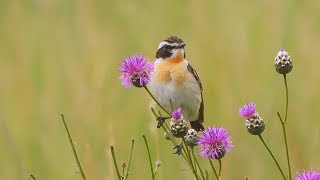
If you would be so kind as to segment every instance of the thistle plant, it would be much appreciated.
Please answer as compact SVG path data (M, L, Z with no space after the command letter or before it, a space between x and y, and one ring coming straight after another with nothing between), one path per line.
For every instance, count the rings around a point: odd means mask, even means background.
M127 58L122 62L120 71L122 74L121 78L123 87L130 88L134 86L138 88L144 87L148 94L167 115L163 117L161 111L156 112L152 107L151 110L157 121L157 127L162 128L165 134L164 138L172 142L175 150L174 154L179 154L192 171L195 179L200 180L208 180L210 177L208 171L202 168L198 160L194 147L199 145L200 149L198 155L209 160L209 163L214 175L217 180L221 180L222 163L221 159L232 149L233 145L227 130L221 127L210 127L202 131L202 136L195 130L189 128L189 123L184 118L180 108L172 109L172 114L165 110L149 90L147 86L153 70L153 64L147 61L147 59L141 55L137 55ZM289 96L288 92L287 75L293 69L292 60L289 54L285 50L281 49L275 58L275 68L277 72L283 75L285 90L285 111L284 119L278 111L277 115L281 123L285 144L286 155L288 170L288 175L285 175L281 166L269 147L263 139L262 134L266 128L265 122L256 110L256 104L252 102L245 105L238 109L239 115L245 119L245 125L249 133L258 137L265 147L275 163L284 180L292 180L290 161L286 129L288 114ZM118 180L124 180L129 178L134 145L134 140L132 140L128 160L121 163L122 173L120 172L113 145L110 148L112 157ZM149 145L145 135L143 137L147 150L151 175L151 179L155 179L161 164L160 160L156 161L154 169ZM80 172L83 179L87 179L82 168L68 128L63 115L61 115L68 137L75 158ZM296 180L320 180L320 170L312 170L297 174ZM218 172L216 169L212 160L217 160L219 165ZM171 118L170 125L165 121ZM35 179L34 175L30 175L31 178ZM181 139L181 143L177 142Z
M261 134L263 132L265 128L265 124L261 117L259 115L256 109L256 104L252 102L250 103L249 103L240 108L239 109L239 115L247 120L245 124L249 133L252 135L257 135L269 153L275 163L281 174L284 180L286 177L283 171L274 155L267 144L265 142Z
M285 144L287 160L288 169L289 179L290 180L292 179L291 171L290 158L289 154L287 137L286 130L286 126L288 114L289 97L287 81L287 73L291 72L291 71L293 67L291 58L288 52L284 51L284 49L280 49L275 59L275 63L276 71L281 74L283 75L286 96L285 101L285 113L284 120L281 116L279 112L277 112L280 122L282 126L283 134L285 142Z
M160 108L163 111L168 115L164 117L159 110L157 114L152 107L151 110L157 121L157 127L163 129L167 140L170 140L173 145L175 150L174 154L180 155L193 172L195 179L207 179L210 177L204 174L199 162L194 151L194 147L200 144L201 150L199 155L208 159L217 179L220 179L222 166L221 159L226 153L230 151L232 144L226 130L222 128L210 128L206 131L203 131L203 136L199 136L195 130L189 128L189 123L184 118L180 108L172 109L172 114L162 107L160 103L148 89L147 85L150 80L150 76L153 70L153 65L147 61L146 57L134 55L126 59L122 62L120 71L123 75L119 78L122 80L122 84L127 88L134 86L139 88L143 87ZM144 136L145 141L148 151L149 162L152 175L152 179L154 179L156 173L153 173L153 168L150 154L148 144ZM219 171L217 172L213 166L212 159L217 159L219 163ZM166 122L165 122L167 119L171 119L169 126ZM180 144L177 139L182 139ZM171 100L169 104L172 104Z
M217 179L217 180L220 179L222 166L221 161L221 160L225 155L228 152L230 152L233 145L228 134L226 129L222 128L218 128L210 127L207 129L209 130L203 131L203 136L199 136L199 140L198 144L200 145L200 156L207 158L209 161L213 171ZM219 172L217 172L213 164L211 159L216 160L216 158L219 162Z
M259 135L263 132L265 128L265 124L263 120L256 111L255 106L256 106L255 103L252 102L248 104L239 109L239 115L247 120L245 124L249 133L253 135Z
M222 162L222 158L226 156L231 150L233 146L231 139L226 129L219 127L210 127L200 133L193 129L189 128L190 124L184 119L181 108L173 109L171 99L170 102L172 109L171 113L164 109L156 98L149 90L147 86L153 71L154 65L141 55L135 55L124 60L121 65L121 75L122 84L127 88L134 86L139 88L143 87L150 96L162 111L156 112L154 108L150 109L157 122L156 126L164 131L164 138L172 143L175 154L179 155L190 169L197 180L208 180L210 177L208 171L202 168L198 160L197 156L208 159L209 163L214 175L217 180L221 180ZM289 100L287 80L287 75L293 68L292 60L289 54L284 49L280 49L275 58L274 66L276 71L283 75L286 95L285 102L285 111L284 119L278 111L277 115L281 123L285 143L286 155L288 170L286 175L275 156L263 138L262 133L266 130L266 126L265 122L259 114L257 110L254 102L249 103L239 108L238 112L240 116L245 119L245 125L249 133L259 138L267 150L278 169L281 175L284 180L292 180L289 152L286 130L286 126L288 117L288 105ZM296 180L320 180L320 173L317 169L297 174ZM143 134L144 141L146 145L152 179L155 179L156 175L161 164L161 160L156 162L155 168L153 168L153 162L151 158L150 148L146 138ZM130 166L131 158L129 158L128 164L122 164L123 172L124 175L121 176L115 159L113 146L111 149L114 159L114 163L119 179L127 179L129 170L125 173L125 168ZM219 166L217 171L212 160L216 160ZM195 147L199 144L199 154L195 153ZM170 119L169 126L166 120ZM166 116L161 115L164 112Z
M120 78L122 81L122 86L123 84L126 88L130 88L133 84L136 87L142 87L146 85L150 80L150 76L153 70L153 63L148 62L146 58L141 55L133 55L135 56L131 56L123 61L121 65L121 70L119 71L123 74Z
M288 91L287 79L287 75L293 68L292 60L288 52L287 53L284 49L280 49L275 58L275 70L279 73L283 75L286 95L285 104L285 113L284 120L278 111L277 115L280 121L282 128L285 143L286 155L288 170L288 180L292 180L290 161L286 129L286 122L287 124L289 98ZM262 119L256 111L254 103L250 103L239 109L240 116L246 119L246 126L249 133L253 135L257 135L264 145L273 159L279 170L283 178L283 179L287 180L286 176L272 152L260 134L264 131L265 127L264 121Z

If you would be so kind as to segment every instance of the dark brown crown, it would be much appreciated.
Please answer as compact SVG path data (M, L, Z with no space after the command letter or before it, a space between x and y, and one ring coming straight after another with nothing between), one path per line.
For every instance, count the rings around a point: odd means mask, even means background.
M180 44L185 42L181 41L183 40L175 36L171 36L169 37L168 38L163 41L165 41L169 43L175 43Z

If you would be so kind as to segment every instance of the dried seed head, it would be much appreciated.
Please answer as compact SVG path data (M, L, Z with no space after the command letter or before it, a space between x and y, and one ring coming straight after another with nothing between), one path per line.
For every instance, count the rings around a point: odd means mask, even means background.
M249 133L253 135L258 135L262 133L263 132L265 128L265 124L263 120L259 115L260 114L256 114L256 115L251 117L248 119L246 119L246 123L245 124Z
M199 138L197 135L197 131L193 129L189 129L188 132L184 138L185 140L187 145L192 147L197 145L198 144Z
M284 49L280 49L280 50L275 58L275 67L277 72L281 74L286 74L290 72L293 68L293 66L291 58L288 52L284 51Z

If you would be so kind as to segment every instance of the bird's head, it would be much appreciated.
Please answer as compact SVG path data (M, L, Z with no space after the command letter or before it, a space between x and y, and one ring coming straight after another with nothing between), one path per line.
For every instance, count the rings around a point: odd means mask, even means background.
M185 58L185 53L184 48L186 44L179 38L175 36L171 36L169 37L159 44L158 50L156 54L156 58L159 60L164 60L164 61L177 58L181 59Z

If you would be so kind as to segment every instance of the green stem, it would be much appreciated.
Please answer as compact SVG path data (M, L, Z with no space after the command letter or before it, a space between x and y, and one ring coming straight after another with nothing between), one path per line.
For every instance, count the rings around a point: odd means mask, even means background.
M119 180L122 180L122 178L120 174L116 159L115 157L114 148L113 146L110 146L112 157L115 169L116 169L116 173Z
M192 154L194 158L194 160L200 172L202 179L205 180L205 177L199 163L196 156L194 152L194 148L192 146L191 151L192 149Z
M262 137L260 133L258 136L259 138L262 142L266 148L276 164L278 168L281 173L282 176L284 180L286 180L286 178L278 162L269 148Z
M289 178L290 180L292 179L291 172L290 160L289 156L288 147L287 138L285 124L283 124L283 130L285 141L286 149L287 161L289 172ZM288 112L289 99L288 88L286 74L284 74L284 80L286 92L286 107L285 116L284 123L286 123L287 122Z
M221 159L218 159L219 165L219 169L218 173L219 177L221 176L222 166L222 164Z
M209 160L211 167L212 168L214 173L217 180L219 180L219 177L215 168L213 164L211 159L209 157Z
M292 179L291 175L291 171L290 160L288 146L286 131L285 123L282 119L279 112L277 112L277 114L280 120L282 126L283 134L284 137L286 150L287 162L289 173L289 178L290 180Z
M152 180L156 179L155 178L153 171L153 167L151 157L150 151L147 140L146 139L145 135L143 135L143 138L146 145L148 155L150 167L152 178Z
M30 177L34 180L36 180L35 176L32 174L30 174Z
M286 106L285 117L284 122L285 124L287 120L288 110L288 103L289 105L288 101L289 97L288 99L288 88L286 74L284 74L283 77L284 77L284 81L286 92Z
M194 165L192 161L191 155L185 140L182 136L183 144L183 149L187 156L189 161L190 166L191 166L193 173L197 180L199 179L199 178L196 172Z
M168 128L169 130L169 128L166 122L164 122L161 127L167 135L168 135L171 142L174 146L177 146L178 144L176 140L169 131ZM186 158L185 154L181 154L185 162L190 166L189 162L187 160L187 156ZM158 116L155 112L153 108L151 108L152 113L154 114L155 118L158 118Z
M144 86L143 86L148 93L151 97L163 111L165 111L171 118L171 114L166 110L165 109L158 101L150 91L146 85Z
M70 133L65 120L64 117L64 116L65 115L61 114L62 119L65 129L66 129L69 141L70 144L72 148L73 154L76 160L77 165L80 171L81 175L84 180L86 180L86 178L81 166L80 161L79 159L73 143Z
M125 176L125 168L126 167L122 166L122 175L121 179L124 180ZM124 163L124 162L123 161L123 163Z
M134 140L132 140L130 153L128 161L128 164L125 175L126 176L124 176L126 180L129 175L130 166L133 152L134 146Z

